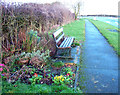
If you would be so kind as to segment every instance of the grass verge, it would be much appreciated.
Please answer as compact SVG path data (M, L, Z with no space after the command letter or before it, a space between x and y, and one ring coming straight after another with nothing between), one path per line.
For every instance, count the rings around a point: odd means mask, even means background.
M118 32L111 32L107 29L113 29L118 30L118 28L109 24L96 20L89 19L89 21L95 25L103 36L105 37L111 46L112 46L119 56L120 56L120 47L118 47Z
M69 24L68 24L63 27L65 29L63 30L66 36L75 37L76 40L79 41L84 41L85 39L85 20L83 19L79 19L81 20L77 20Z
M44 94L42 93L47 94L52 94L52 95L56 93L81 93L82 95L82 91L81 90L73 91L75 90L71 88L66 85L62 84L64 85L58 85L60 86L54 85L50 85L42 84L30 85L22 83L18 83L20 82L13 84L3 81L2 84L3 88L2 93L6 94L9 93L10 94L15 93L13 94L17 93L20 94L24 93L28 93L31 94L29 93L36 94L34 93Z
M66 36L75 37L76 42L77 41L84 42L85 40L85 20L83 19L79 19L81 20L77 20L71 23L64 26L64 32ZM84 88L80 83L80 81L78 80L77 84L79 84L79 86L82 90ZM83 83L84 79L83 78L85 77L80 78L80 79L82 82L81 83ZM78 69L78 71L80 75L80 71ZM81 57L80 56L80 58L81 58ZM81 63L81 62L80 61L80 63ZM81 67L81 64L80 65ZM79 77L80 77L80 76L79 75Z

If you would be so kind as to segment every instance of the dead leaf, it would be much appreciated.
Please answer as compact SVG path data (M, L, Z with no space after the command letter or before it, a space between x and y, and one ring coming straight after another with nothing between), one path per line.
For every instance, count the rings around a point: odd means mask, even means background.
M77 65L74 63L65 63L65 65Z
M98 91L101 91L101 89L98 89Z
M116 79L112 78L113 81Z
M99 82L98 81L94 81L95 84Z
M93 86L96 88L97 88L97 86Z
M103 87L107 87L107 85L102 85L104 84L100 85Z

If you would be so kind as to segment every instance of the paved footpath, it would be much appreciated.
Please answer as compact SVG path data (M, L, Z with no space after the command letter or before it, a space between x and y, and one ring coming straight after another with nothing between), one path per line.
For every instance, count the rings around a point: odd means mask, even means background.
M86 30L85 28L86 34L86 40L84 46L82 55L83 59L83 63L82 72L84 72L85 78L86 83L83 84L85 87L84 91L86 91L86 93L118 93L118 57L114 50L113 49L108 43L105 38L104 38L93 24L87 20L86 21Z

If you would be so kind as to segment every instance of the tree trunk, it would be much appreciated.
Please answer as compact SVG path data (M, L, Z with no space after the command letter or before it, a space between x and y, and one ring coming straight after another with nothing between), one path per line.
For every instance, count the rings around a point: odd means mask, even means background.
M75 20L77 20L77 15L75 15Z

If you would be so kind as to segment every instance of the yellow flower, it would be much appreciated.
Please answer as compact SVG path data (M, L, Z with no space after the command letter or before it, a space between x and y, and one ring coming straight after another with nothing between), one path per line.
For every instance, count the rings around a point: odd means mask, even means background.
M56 78L59 79L59 76Z
M54 77L54 80L56 80L56 77Z
M54 80L56 80L58 76L56 76L55 75Z
M62 80L63 76L64 75L59 75L61 76L56 76L55 75L54 80Z
M64 81L64 79L61 80Z
M63 75L59 76L60 80L61 80L63 76L61 76Z

